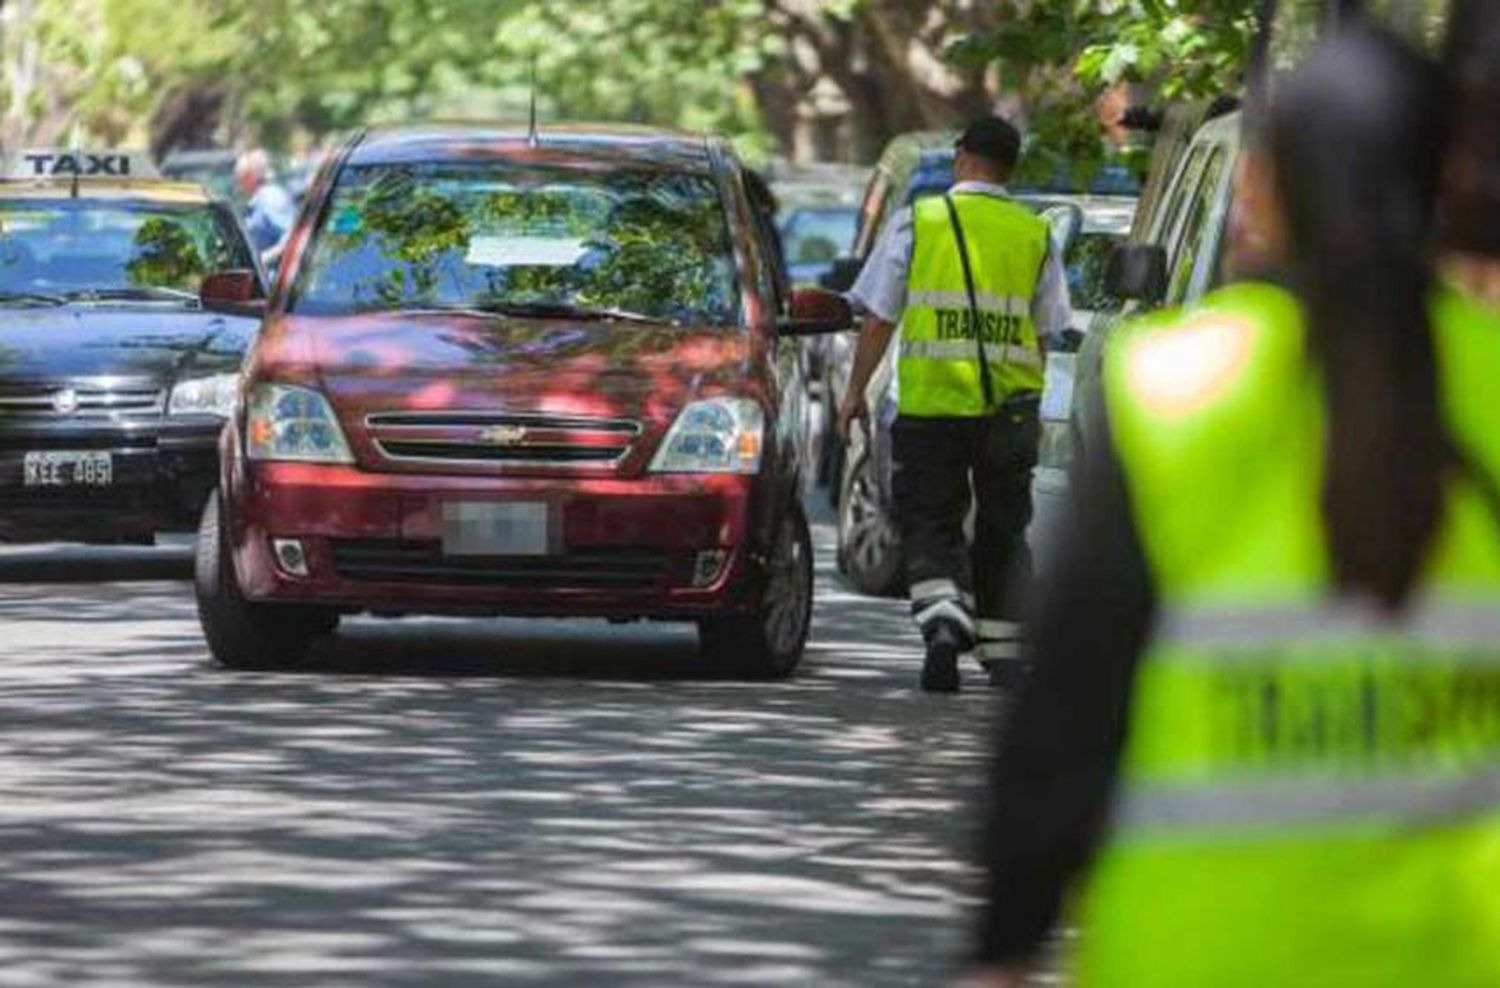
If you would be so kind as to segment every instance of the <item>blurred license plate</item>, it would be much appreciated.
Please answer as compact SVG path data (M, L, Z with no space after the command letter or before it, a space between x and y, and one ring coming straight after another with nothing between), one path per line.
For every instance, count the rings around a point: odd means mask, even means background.
M23 464L23 487L64 487L69 486L106 487L114 484L112 455L108 452L47 451L25 453Z
M450 502L443 505L443 551L446 556L545 556L550 550L550 522L548 504L535 502Z

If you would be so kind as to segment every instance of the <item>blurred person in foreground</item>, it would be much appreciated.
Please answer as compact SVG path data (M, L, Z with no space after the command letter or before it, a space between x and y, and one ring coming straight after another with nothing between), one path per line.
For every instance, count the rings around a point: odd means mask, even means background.
M265 266L274 266L278 261L286 239L296 219L296 204L291 194L273 178L267 153L261 148L245 151L236 161L234 172L236 187L246 201L244 219L246 231Z
M1082 469L1078 523L1030 614L1037 672L1003 731L985 840L988 885L976 985L1021 985L1076 881L1076 981L1088 986L1500 986L1500 443L1491 396L1500 373L1500 322L1473 301L1435 285L1430 232L1443 136L1443 89L1436 68L1391 36L1357 26L1316 47L1256 118L1242 199L1269 205L1250 254L1277 277L1224 287L1187 312L1165 314L1125 330L1105 355L1106 423Z
M1031 477L1037 455L1044 344L1061 338L1072 322L1065 273L1046 222L1010 196L1005 185L1020 156L1021 135L1008 121L991 115L971 122L956 143L955 184L945 195L922 198L887 224L849 295L866 313L839 417L839 430L847 445L855 422L868 422L868 383L895 338L897 417L891 428L894 508L906 561L912 615L925 641L921 688L931 692L956 692L962 684L957 657L976 648L998 685L1016 685L1023 677L1018 644L1019 610L1012 588L1015 577L1030 569L1024 534L1031 517ZM972 550L964 535L972 489L976 506Z

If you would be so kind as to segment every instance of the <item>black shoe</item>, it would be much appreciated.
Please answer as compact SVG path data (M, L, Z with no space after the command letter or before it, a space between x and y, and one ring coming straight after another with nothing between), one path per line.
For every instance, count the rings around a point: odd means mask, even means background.
M955 693L959 691L961 682L958 661L959 651L957 645L945 636L941 636L928 646L921 676L921 688L926 692Z

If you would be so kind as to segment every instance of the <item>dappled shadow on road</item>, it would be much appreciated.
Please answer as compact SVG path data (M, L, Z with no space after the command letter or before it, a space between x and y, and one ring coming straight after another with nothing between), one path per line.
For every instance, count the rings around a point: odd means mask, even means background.
M697 662L694 636L670 628L476 622L357 623L321 647L313 672L237 675L208 666L183 584L0 589L0 850L0 961L6 984L286 985L536 983L920 985L940 983L962 951L969 874L959 861L968 836L963 806L977 777L992 704L979 689L954 699L916 693L916 647L900 603L843 597L826 575L806 674L787 684L752 684L717 679Z

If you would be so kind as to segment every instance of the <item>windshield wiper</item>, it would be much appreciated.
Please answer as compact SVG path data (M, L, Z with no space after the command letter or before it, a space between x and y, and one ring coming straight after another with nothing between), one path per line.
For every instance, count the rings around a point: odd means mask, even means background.
M111 301L120 300L173 301L198 305L199 297L191 292L159 286L137 286L135 287L97 288L85 289L67 293L67 299L77 301Z
M43 305L64 305L69 300L62 296L39 292L7 292L0 292L0 305L6 305L18 303L25 303Z
M639 313L615 308L582 306L565 302L536 301L532 302L486 300L476 304L476 308L505 315L539 318L559 318L581 320L610 320L645 323L665 323L670 321Z

